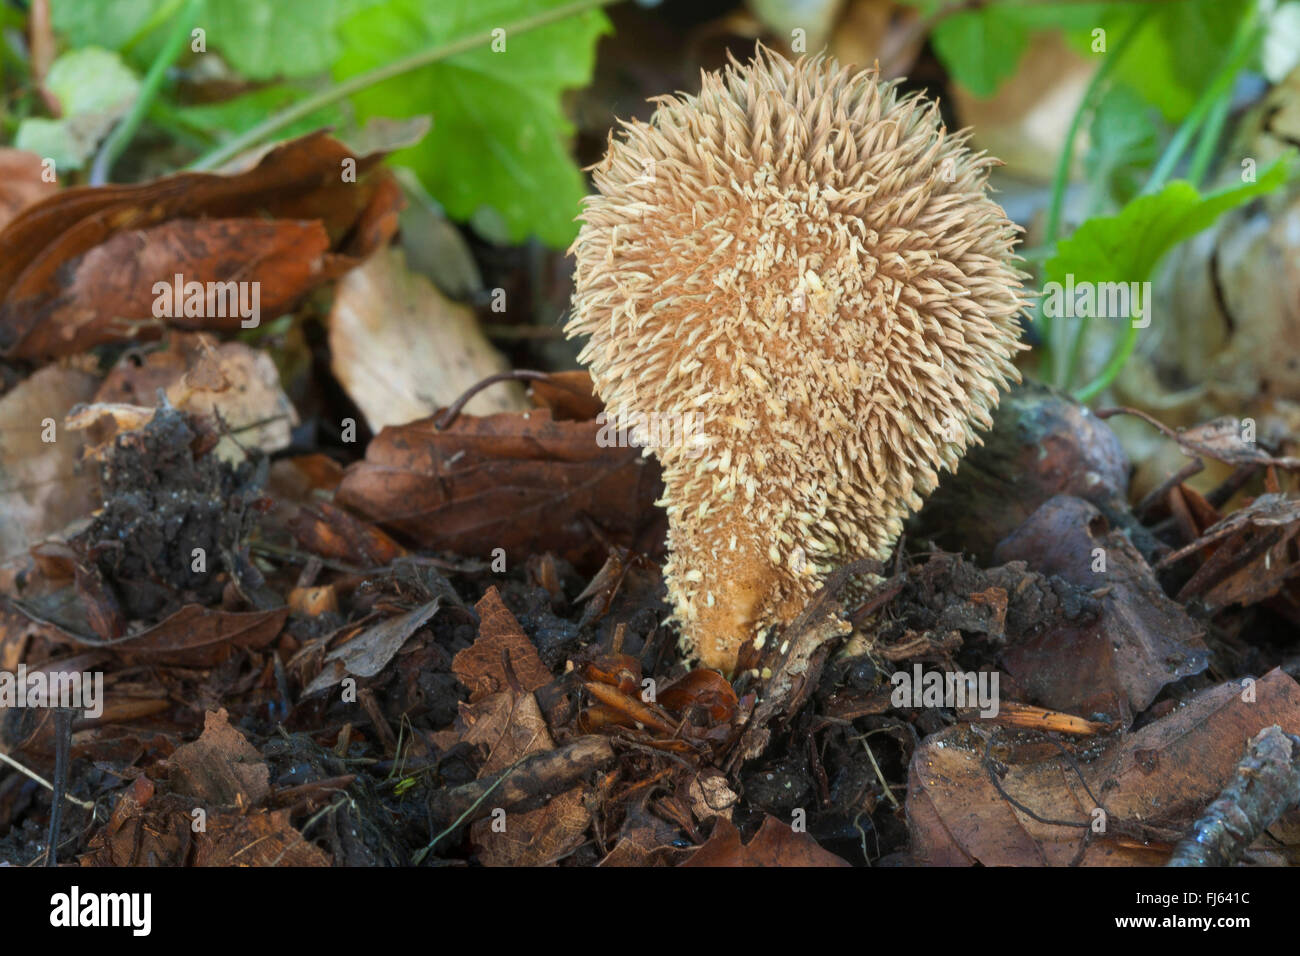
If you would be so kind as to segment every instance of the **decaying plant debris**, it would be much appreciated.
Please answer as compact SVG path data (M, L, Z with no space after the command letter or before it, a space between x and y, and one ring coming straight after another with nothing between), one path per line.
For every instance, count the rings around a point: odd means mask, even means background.
M546 520L580 522L608 549L539 550L501 572L490 563L497 525L365 516L319 496L376 466L360 461L342 475L299 457L270 469L259 451L236 465L216 457L221 423L164 405L96 445L102 508L66 546L39 548L4 600L4 666L99 667L107 673L104 717L76 722L71 796L65 817L63 856L88 864L346 864L459 862L585 865L904 863L1159 863L1230 779L1255 721L1295 725L1300 699L1285 653L1246 639L1294 577L1212 613L1164 596L1156 569L1163 557L1194 585L1198 542L1152 534L1146 555L1119 528L1142 529L1122 502L1122 471L1106 470L1117 452L1104 425L1054 393L1026 386L1003 406L977 471L982 487L1016 481L1021 518L981 563L911 538L889 563L847 567L755 665L767 678L730 684L712 670L686 670L671 630L657 563L663 528L647 547L638 528L554 499ZM561 423L546 411L484 418L429 432L436 455L404 439L406 496L510 465L527 434L532 468L561 467L545 436ZM977 707L898 706L890 674L915 669L1000 674L999 713L981 718ZM43 791L8 777L0 804L13 820L3 851L21 862L42 855ZM8 754L36 770L47 769L53 750L50 722L10 708L3 726ZM167 550L198 534L214 554L207 575L168 576ZM1014 447L1047 418L1056 437L1032 479L1016 465ZM1248 858L1292 858L1295 814L1284 814ZM625 448L583 465L590 482L627 457ZM917 520L917 528L946 526L939 497ZM1094 489L1068 485L1091 457ZM534 507L525 497L499 509L519 520ZM208 808L208 831L191 833L193 807ZM1105 573L1091 571L1096 546L1109 558ZM1098 811L1110 822L1100 834L1090 826ZM1272 507L1278 529L1296 520Z

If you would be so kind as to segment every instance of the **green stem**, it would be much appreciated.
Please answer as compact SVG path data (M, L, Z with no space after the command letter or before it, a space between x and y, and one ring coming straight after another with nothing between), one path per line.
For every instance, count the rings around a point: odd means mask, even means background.
M357 75L288 107L191 164L188 169L197 171L210 170L220 166L244 151L259 144L284 128L318 110L374 85L490 43L494 37L492 29L454 41L427 49L391 63ZM527 32L587 11L611 4L617 0L575 0L575 2L526 17L505 26L507 35Z
M204 0L187 0L175 19L162 47L152 63L142 83L140 91L126 116L116 125L99 150L92 168L89 181L91 185L101 185L107 182L113 165L132 140L163 82L166 72L179 56L184 46L185 40L197 19L198 12Z
M1193 185L1199 188L1208 171L1221 135L1232 101L1230 96L1224 96L1216 100L1199 139L1188 169L1187 178Z
M1075 141L1082 125L1083 118L1093 107L1100 89L1118 64L1127 48L1153 12L1153 8L1146 8L1121 37L1111 52L1092 76L1068 129L1063 150L1057 164L1052 184L1052 190L1043 246L1050 246L1056 239L1059 232L1065 194Z
M1074 393L1074 397L1081 403L1087 402L1109 386L1130 358L1135 348L1137 340L1137 327L1130 321L1120 346L1111 357L1097 377Z
M1177 131L1162 155L1143 190L1144 195L1153 193L1163 187L1188 146L1209 119L1211 126L1219 101L1229 99L1235 79L1254 53L1263 30L1253 9L1242 19L1226 58ZM1077 400L1086 401L1108 388L1135 350L1138 334L1138 328L1130 322L1120 343L1098 375L1074 393ZM1082 317L1072 341L1063 382L1063 388L1069 388L1081 359L1083 343L1088 324L1088 317ZM1210 153L1202 156L1202 149L1212 150L1213 144L1208 147L1197 147L1198 160L1194 159L1192 172L1196 172L1200 162L1208 165ZM1217 130L1210 138L1217 141Z
M1147 8L1136 19L1093 75L1071 121L1054 175L1043 246L1048 249L1056 242L1060 229L1065 194L1076 140L1084 117L1093 109L1100 90L1121 59L1126 50L1153 12L1153 8ZM1058 365L1061 352L1055 345L1054 324L1050 317L1042 316L1039 304L1040 319L1046 319L1043 337L1049 344L1053 365ZM1060 368L1053 368L1055 378L1061 382Z
M1233 83L1252 55L1263 30L1252 11L1243 20L1235 36L1228 55L1211 82L1202 93L1166 148L1143 190L1143 194L1153 193L1163 187L1180 159L1220 99L1230 96Z

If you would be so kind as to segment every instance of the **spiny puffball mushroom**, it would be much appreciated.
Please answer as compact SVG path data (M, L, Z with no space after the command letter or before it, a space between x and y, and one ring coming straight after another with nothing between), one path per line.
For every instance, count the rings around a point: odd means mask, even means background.
M761 646L769 626L794 619L833 568L858 557L886 558L908 516L990 422L1001 388L1020 378L1013 364L1025 298L1013 250L1019 231L987 194L988 169L998 162L966 148L968 133L948 134L934 102L820 58L792 63L761 45L753 61L703 75L700 94L659 97L651 123L629 122L592 173L598 193L587 198L575 244L576 276L569 336L590 336L581 356L613 422L658 423L653 450L662 462L669 533L665 580L685 644L704 666L732 673L745 641Z

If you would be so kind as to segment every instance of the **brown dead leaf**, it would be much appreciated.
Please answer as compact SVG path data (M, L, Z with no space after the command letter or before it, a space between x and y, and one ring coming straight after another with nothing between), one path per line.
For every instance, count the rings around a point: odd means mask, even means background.
M1096 416L1103 419L1122 414L1131 415L1140 418L1177 443L1188 456L1203 456L1226 464L1237 465L1256 464L1300 471L1300 459L1291 457L1274 457L1254 441L1245 441L1241 420L1231 416L1224 416L1190 427L1174 430L1142 410L1128 407L1119 407L1096 411Z
M789 826L767 814L759 830L747 845L742 845L740 833L727 818L719 816L708 840L696 850L688 860L680 865L684 867L846 867L851 865L841 858L821 848L814 839L806 833L797 833Z
M691 847L674 845L680 834L676 827L647 810L641 802L629 807L617 841L610 852L598 865L604 867L675 866L694 851Z
M462 415L440 432L432 419L383 430L368 446L365 460L348 468L335 501L426 548L487 557L498 547L518 557L548 550L576 565L595 566L605 559L606 547L589 527L594 522L614 544L633 545L639 534L649 536L662 514L653 507L662 487L657 464L636 448L602 448L596 443L601 426L594 422L555 421L548 410L476 418Z
M287 606L265 611L235 612L207 608L191 604L183 607L154 626L111 645L113 650L129 661L144 661L182 666L205 667L213 666L225 660L236 647L252 649L264 647L278 636L288 615Z
M203 732L197 740L179 747L167 761L171 789L178 794L195 798L210 807L231 806L245 810L260 804L270 791L269 779L270 770L260 754L237 729L230 725L227 712L223 707L218 712L206 712Z
M1204 690L1170 714L1118 739L1096 758L1078 757L1082 780L1057 748L1037 737L1006 737L1010 743L993 751L999 785L1025 809L1014 806L993 784L984 761L986 742L965 723L929 736L915 752L909 772L907 809L916 861L933 865L1067 865L1076 858L1085 835L1093 834L1082 861L1085 865L1150 865L1164 860L1131 844L1147 839L1166 842L1179 838L1232 776L1245 745L1260 729L1276 722L1291 733L1300 727L1300 685L1276 669L1248 686L1233 682ZM1102 801L1105 817L1099 819L1092 791ZM1091 833L1096 820L1102 819L1103 833Z
M730 787L724 774L712 768L705 768L691 777L688 792L692 813L698 821L704 821L712 817L719 816L728 820L732 820L732 811L740 798Z
M42 322L26 330L9 353L19 358L73 355L101 343L157 338L168 327L236 332L242 327L241 307L254 305L250 292L237 308L192 299L187 291L172 308L175 318L155 317L154 310L159 294L154 284L165 282L172 300L176 274L183 276L183 284L258 282L258 323L290 311L306 292L335 275L327 269L328 238L321 223L251 219L178 220L136 231L118 233L85 254L70 269L66 285L53 301L40 303ZM0 334L11 334L13 320L7 320L6 307L0 307Z
M376 527L358 519L328 502L320 502L313 506L299 509L289 521L288 525L300 547L313 554L365 568L383 567L407 553L406 549Z
M21 210L57 192L59 187L56 180L47 181L42 157L28 151L9 148L0 148L0 229L4 228Z
M480 619L479 635L472 646L457 653L452 663L453 674L470 690L470 703L476 702L490 694L511 689L511 685L504 668L503 657L507 657L515 679L523 690L531 692L551 682L551 674L513 615L502 601L496 587L491 587L476 606Z
M393 235L402 194L386 171L367 176L381 156L354 157L344 146L320 132L274 147L252 169L238 174L182 173L139 185L69 188L26 208L0 232L0 345L8 356L32 359L76 353L94 344L157 336L167 322L154 315L155 282L172 282L177 273L187 281L260 282L260 308L265 319L289 310L306 291L347 271ZM240 318L191 315L176 319L179 327L239 329ZM344 184L337 172L345 159L355 159L360 179Z
M474 703L461 703L458 723L463 726L461 741L484 748L487 756L477 776L481 778L504 771L521 758L533 753L552 750L555 745L534 695L530 693L517 696L512 691L503 691L484 698Z
M328 654L322 670L303 692L304 697L319 693L337 684L346 676L351 675L364 678L375 676L388 664L410 637L433 617L442 606L442 598L435 599L404 613L393 616L367 628Z
M1206 560L1180 590L1177 598L1182 602L1195 598L1214 611L1235 603L1246 605L1258 603L1276 595L1287 583L1300 575L1300 554L1296 544L1300 529L1300 495L1265 494L1209 527L1197 540L1164 558L1161 565L1169 565L1193 553L1205 552Z
M290 809L271 811L261 810L248 814L238 814L230 812L209 813L205 831L195 835L194 865L202 867L217 866L286 867L328 867L331 863L328 854L305 840L300 832L290 824Z
M329 317L329 348L334 375L365 416L372 431L421 419L448 405L482 379L509 369L508 363L481 332L472 309L449 300L423 276L408 269L400 248L380 251L339 281ZM502 383L477 393L464 407L469 414L481 415L522 410L528 406L519 383Z
M517 812L478 820L471 828L471 838L477 849L480 862L485 866L511 866L520 867L553 865L581 845L592 818L584 803L584 787L576 787L559 795L538 809L521 813Z
M453 673L474 692L469 703L461 703L457 723L463 742L483 748L487 755L476 776L480 779L510 775L526 757L555 750L555 743L532 689L549 682L550 675L493 587L476 606L482 619L479 639L453 660ZM586 786L570 788L535 809L510 811L496 809L472 825L469 833L484 866L550 866L581 844L592 819L584 798ZM495 682L502 689L485 695L479 690ZM511 673L506 673L506 657Z
M292 427L298 423L297 413L280 386L279 375L271 356L238 342L221 343L212 336L201 334L173 334L165 348L153 350L142 358L134 354L123 358L106 378L95 397L95 403L136 403L148 406L157 405L157 390L162 389L174 408L197 415L218 416L232 437L223 437L216 447L216 455L234 463L244 459L241 448L257 448L270 454L290 444Z
M1032 571L1057 576L1074 585L1091 590L1102 606L1100 617L1089 624L1054 629L1003 650L1002 663L1036 704L1093 719L1093 714L1104 714L1108 720L1125 719L1146 709L1163 686L1206 669L1209 654L1202 638L1203 628L1189 617L1183 607L1167 598L1146 561L1123 532L1112 528L1094 505L1075 497L1057 496L1046 501L1019 529L1000 542L993 555L997 563L1024 560Z
M586 370L551 372L545 379L534 380L529 383L528 397L536 407L550 409L555 420L587 421L595 419L603 408L603 404L595 394L590 375Z
M183 866L190 851L192 838L190 809L180 797L156 793L155 783L141 775L118 798L108 822L91 836L86 852L78 859L82 867Z

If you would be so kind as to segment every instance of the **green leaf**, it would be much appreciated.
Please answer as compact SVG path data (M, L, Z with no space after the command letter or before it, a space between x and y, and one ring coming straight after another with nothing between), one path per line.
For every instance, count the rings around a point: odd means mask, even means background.
M1091 218L1058 245L1056 254L1046 263L1044 284L1059 283L1044 304L1046 310L1061 288L1083 284L1149 282L1160 259L1176 245L1209 227L1220 215L1280 186L1294 174L1290 157L1272 163L1254 182L1243 183L1203 196L1187 181L1172 181L1158 193L1141 196L1129 202L1116 216ZM1074 395L1083 402L1107 387L1127 362L1136 347L1139 325L1129 321L1116 334L1111 356L1097 376ZM1088 315L1079 318L1062 377L1068 387L1079 357L1089 319Z
M979 97L992 97L1003 80L1014 74L1028 42L1029 30L1016 12L997 5L991 5L980 10L958 14L941 21L931 35L934 49L956 81Z
M188 106L177 111L177 117L191 127L215 134L237 132L253 126L267 116L303 98L307 92L294 86L276 84L269 86L217 103ZM328 126L337 127L344 123L344 114L337 104L315 112L282 130L279 136L288 139Z
M155 0L53 0L51 13L52 25L74 48L95 45L117 51L123 50L148 28L160 25L164 19L156 16L161 5ZM166 4L173 12L180 7L179 0Z
M1085 160L1086 176L1092 191L1091 208L1098 209L1113 201L1120 207L1139 194L1146 180L1148 172L1160 154L1160 148L1156 110L1128 86L1117 85L1110 88L1097 105L1089 129L1089 147Z
M360 117L433 115L433 130L418 146L397 154L394 161L414 168L428 189L457 220L485 216L484 206L498 212L510 240L519 241L532 232L552 246L563 246L573 239L586 183L568 153L572 127L561 108L561 91L585 85L590 79L596 38L610 29L605 16L594 9L521 34L505 36L505 52L494 52L488 44L371 88L353 97ZM334 69L339 80L428 48L484 33L549 9L565 6L567 0L463 0L433 8L422 0L395 0L348 19L340 28L346 51Z
M944 12L949 6L948 0L908 0L926 16L939 16L930 37L935 51L954 80L979 97L991 97L1004 81L1015 73L1032 33L1052 29L1082 29L1098 26L1112 3L1085 3L1056 5L1006 2L982 4L973 9L953 14Z
M336 60L340 50L335 33L341 10L339 0L208 0L206 18L207 41L241 74L252 79L267 79L279 76L294 77L323 72Z
M15 146L54 160L57 170L78 169L91 154L116 121L129 109L140 88L139 80L118 54L95 47L87 47L61 55L51 66L45 85L59 101L63 114L60 119L27 118L19 126L15 139Z
M207 47L217 52L238 72L251 79L303 76L327 71L340 52L336 34L339 21L384 0L206 0L195 25L204 29ZM56 30L73 46L97 45L122 52L137 66L147 66L157 51L168 23L181 7L181 0L54 0L52 18Z
M1049 281L1064 282L1067 275L1073 275L1075 282L1149 281L1157 262L1174 246L1207 228L1223 213L1276 188L1286 181L1291 171L1287 162L1277 161L1260 173L1256 182L1238 184L1204 196L1187 181L1170 182L1158 193L1139 197L1129 202L1117 215L1086 220L1070 237L1058 243L1057 254L1046 263L1046 276Z
M1177 122L1188 113L1211 76L1225 59L1242 17L1250 11L1253 4L1220 0L1183 0L1150 5L1115 5L1100 22L1111 41L1123 33L1146 6L1151 6L1151 14L1116 71L1116 79L1129 86L1146 100L1156 106L1168 121ZM1085 34L1075 36L1079 44L1091 43L1091 37Z

